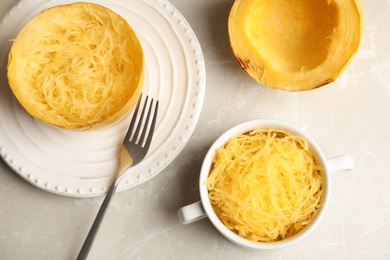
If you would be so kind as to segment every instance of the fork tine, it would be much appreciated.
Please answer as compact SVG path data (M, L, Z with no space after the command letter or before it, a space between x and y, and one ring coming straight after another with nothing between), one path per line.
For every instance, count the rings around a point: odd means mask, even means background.
M159 102L157 99L153 115L152 122L150 128L149 135L148 133L147 139L144 146L145 146L146 149L148 149L151 143L154 132L157 117ZM149 113L150 113L152 107L152 103L149 109ZM150 114L149 115L148 113L147 121L148 123ZM143 134L142 140L144 139L144 135ZM153 100L152 98L152 102L153 104ZM146 133L145 131L144 134Z
M132 158L133 160L133 166L143 160L147 153L149 149L155 129L156 122L159 103L157 99L155 100L146 96L145 102L140 101L135 110L132 121L128 130L123 144Z
M151 112L151 111L153 104L153 97L150 102L150 103L147 115L145 122L145 124L142 131L141 135L139 139L139 143L140 143L142 147L142 145L145 138L146 132L147 134L148 127L147 127L149 123ZM147 99L145 102L144 111L147 104Z
M138 121L137 127L133 136L135 144L136 142L137 144L137 139L141 130L142 126L143 119L145 114L145 109L146 111L147 103L149 98L147 95L142 109L141 114ZM137 114L135 114L134 113L133 118L136 118L137 116ZM132 131L134 129L132 128L128 128ZM131 138L128 140L132 140ZM146 123L148 122L147 120Z
M156 122L159 103L157 99L155 106L153 97L148 104L149 98L147 95L143 104L141 104L142 94L141 94L136 107L127 133L125 137L125 141L130 141L136 144L140 143L142 147L148 148L151 142L153 135ZM154 104L154 110L152 110ZM145 114L146 117L144 121Z

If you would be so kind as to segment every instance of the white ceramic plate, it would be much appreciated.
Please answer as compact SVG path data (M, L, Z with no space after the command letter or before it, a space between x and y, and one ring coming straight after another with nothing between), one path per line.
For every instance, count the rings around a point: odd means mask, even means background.
M8 86L6 74L7 55L13 38L29 19L46 9L53 6L75 2L67 0L22 0L12 8L0 23L0 153L5 162L17 173L32 184L47 191L63 195L79 197L97 196L105 193L118 165L118 151L130 120L131 113L113 125L102 129L86 132L66 131L51 127L31 118L17 102ZM185 146L192 134L200 114L205 91L205 69L203 56L198 40L184 17L166 0L96 0L92 2L106 6L124 17L137 33L144 50L146 65L145 85L143 93L160 100L160 104L155 135L148 154L143 162L127 171L118 189L122 191L142 183L161 172L179 153Z

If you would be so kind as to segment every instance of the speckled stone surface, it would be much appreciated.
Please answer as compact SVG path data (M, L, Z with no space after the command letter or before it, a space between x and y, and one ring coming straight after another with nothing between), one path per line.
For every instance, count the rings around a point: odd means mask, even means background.
M232 2L224 0L203 0L193 1L173 0L170 1L185 18L193 29L201 45L205 61L207 80L204 103L199 120L188 143L176 158L161 173L144 183L115 195L91 251L89 259L390 259L390 173L389 147L388 135L390 131L390 35L387 28L390 23L390 1L362 1L365 17L364 33L360 49L351 64L337 81L319 89L307 92L291 93L275 90L259 85L242 71L231 52L227 34L227 18ZM356 163L354 170L332 176L332 192L330 204L323 220L314 232L298 244L281 250L269 251L251 251L234 245L217 232L207 218L185 226L180 225L176 212L183 206L199 200L198 179L203 157L214 140L227 129L241 122L256 118L271 118L284 120L299 127L313 138L328 158L344 154L352 155ZM20 177L7 164L0 160L0 259L75 259L99 208L103 197L75 198L58 195L44 191ZM0 6L0 18L4 16L19 1L13 0L3 0Z

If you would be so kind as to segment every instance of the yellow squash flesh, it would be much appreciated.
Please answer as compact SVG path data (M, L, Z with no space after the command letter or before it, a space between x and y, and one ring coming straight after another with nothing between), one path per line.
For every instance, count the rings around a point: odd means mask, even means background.
M259 83L273 88L291 91L311 90L332 82L344 71L357 51L362 35L363 27L362 8L359 0L235 0L230 13L228 23L229 36L232 49L235 56L244 70Z
M144 66L144 58L142 48L136 35L125 19L109 9L96 4L80 2L46 9L28 22L19 33L14 41L10 51L7 72L9 84L17 99L30 115L50 125L68 129L78 129L82 130L101 127L112 123L123 116L137 101L143 84Z

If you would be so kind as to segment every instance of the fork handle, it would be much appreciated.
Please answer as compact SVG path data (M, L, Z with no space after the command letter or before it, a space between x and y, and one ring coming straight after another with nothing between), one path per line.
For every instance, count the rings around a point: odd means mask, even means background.
M77 260L85 260L87 257L94 240L98 230L99 230L102 221L106 211L107 207L113 196L112 196L115 192L118 186L119 182L123 175L118 175L113 181L110 187L100 208L91 228L85 241L79 254L77 258Z

